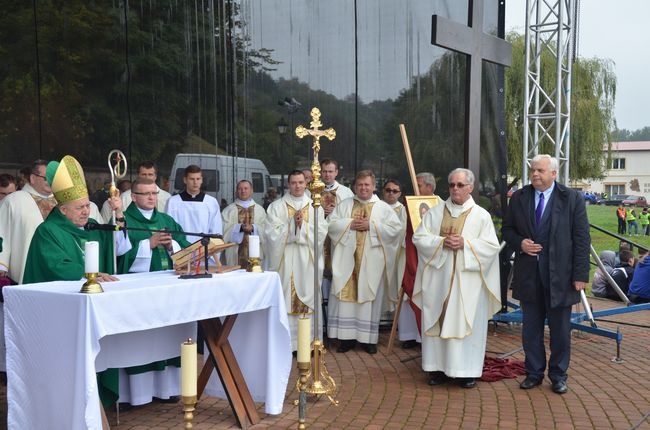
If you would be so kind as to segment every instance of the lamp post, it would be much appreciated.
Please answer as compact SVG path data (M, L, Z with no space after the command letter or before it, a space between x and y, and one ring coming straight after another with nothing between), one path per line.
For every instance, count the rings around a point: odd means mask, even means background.
M379 182L379 186L382 187L384 182L384 162L385 158L382 156L381 158L380 156L380 161L379 178L380 178Z
M292 97L286 97L282 100L278 100L278 105L284 108L289 116L290 120L290 128L291 132L289 138L289 151L291 154L290 158L293 164L293 150L294 146L293 143L294 135L293 137L294 123L294 114L299 110L302 105L299 101ZM293 165L292 168L296 168Z
M288 125L282 116L276 125L280 136L280 146L279 150L280 158L281 173L283 176L286 172L285 163L285 159L283 153L284 141L284 137L287 133Z

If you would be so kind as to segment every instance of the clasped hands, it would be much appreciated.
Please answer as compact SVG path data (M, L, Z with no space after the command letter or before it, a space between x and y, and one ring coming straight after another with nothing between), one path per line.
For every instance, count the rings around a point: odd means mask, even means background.
M369 219L365 217L365 213L360 215L356 215L353 217L353 221L351 222L350 227L351 230L360 231L365 231L369 230Z
M171 233L167 232L157 232L152 234L153 235L149 238L150 244L150 248L153 249L160 245L164 247L168 250L172 250L172 237Z
M454 233L450 233L448 236L444 236L443 247L455 251L460 250L464 248L464 241L463 237L458 234Z

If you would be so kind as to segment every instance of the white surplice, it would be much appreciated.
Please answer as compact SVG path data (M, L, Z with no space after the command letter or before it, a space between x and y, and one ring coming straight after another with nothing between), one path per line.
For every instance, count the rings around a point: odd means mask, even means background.
M490 317L500 309L500 284L498 258L500 248L492 220L488 212L476 205L471 197L462 205L453 204L450 199L432 208L426 213L413 237L413 242L418 250L419 261L415 283L413 300L422 310L422 366L425 371L441 371L451 377L480 377L482 373L487 333L487 323ZM455 218L469 210L461 234L464 240L464 248L457 251L454 265L454 251L443 247L444 237L439 233L445 209Z

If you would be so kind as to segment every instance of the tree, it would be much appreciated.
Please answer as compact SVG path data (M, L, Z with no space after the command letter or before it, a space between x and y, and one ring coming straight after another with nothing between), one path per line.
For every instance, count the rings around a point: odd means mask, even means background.
M571 179L594 179L603 177L608 155L602 148L610 145L615 124L613 113L616 93L616 78L611 60L595 58L588 59L578 58L572 65L572 75L570 140L571 148L569 172ZM525 36L513 32L508 34L506 38L513 45L512 66L506 72L506 123L508 159L508 171L511 175L520 176L522 170L523 134L526 126L524 114L525 58L524 52L525 44ZM541 77L544 90L550 93L555 89L555 59L549 50L541 54ZM554 148L541 148L545 151L550 151Z

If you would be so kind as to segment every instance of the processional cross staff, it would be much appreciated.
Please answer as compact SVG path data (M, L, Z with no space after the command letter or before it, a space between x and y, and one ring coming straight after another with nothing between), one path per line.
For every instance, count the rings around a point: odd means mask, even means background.
M314 106L310 112L311 119L310 128L299 125L295 130L296 136L301 139L307 136L312 136L313 160L311 166L313 181L309 184L314 212L314 230L313 234L314 240L313 260L314 264L314 339L312 343L313 363L298 363L301 375L296 385L300 392L299 409L300 423L299 428L304 428L306 403L306 394L327 395L332 403L337 403L332 397L336 390L336 384L327 372L323 361L324 347L321 337L322 326L319 311L321 304L320 286L318 272L320 253L318 246L318 219L317 212L321 202L321 195L326 185L321 180L321 170L318 156L320 149L320 138L325 137L331 141L335 139L336 133L332 127L321 131L322 124L320 120L321 114L320 110Z

